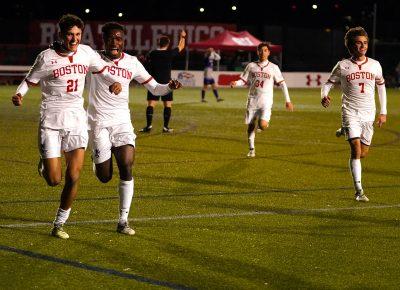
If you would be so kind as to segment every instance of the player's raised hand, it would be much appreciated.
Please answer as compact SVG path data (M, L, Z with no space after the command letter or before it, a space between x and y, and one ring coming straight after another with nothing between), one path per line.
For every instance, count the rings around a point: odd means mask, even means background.
M114 95L118 95L122 90L122 85L118 82L117 82L113 83L113 84L109 86L109 90L110 92L116 94Z
M15 106L21 106L22 104L23 97L19 94L15 94L17 95L12 96L12 101Z
M181 88L182 86L182 82L181 84L178 80L174 79L171 79L168 84L168 85L171 90L175 90Z
M376 123L380 129L386 122L386 115L382 114L380 114L377 119Z
M236 81L232 81L230 84L230 87L233 88L236 86Z
M289 102L285 102L287 103L285 105L287 110L291 112L294 110L294 106L293 103Z
M326 108L330 105L330 100L331 100L329 96L326 96L322 98L321 101L322 106Z
M183 29L180 33L180 37L183 38L187 37L186 36L186 33Z

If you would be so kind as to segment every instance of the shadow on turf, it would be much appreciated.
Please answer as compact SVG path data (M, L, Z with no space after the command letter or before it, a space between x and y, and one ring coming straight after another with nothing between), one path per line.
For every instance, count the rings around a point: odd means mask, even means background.
M245 211L265 212L269 212L274 213L278 215L295 216L302 216L313 217L321 219L327 219L344 221L348 223L351 222L359 222L376 224L398 228L399 220L391 219L379 219L368 216L360 216L349 214L347 212L360 212L355 208L362 207L359 203L354 202L354 209L347 209L345 213L343 210L335 211L335 209L331 209L329 212L321 210L305 209L296 209L268 206L235 204L226 203L213 201L214 202L201 201L202 205L217 208L229 209ZM341 224L335 227L339 228L343 225Z
M137 281L142 283L174 289L193 289L186 286L173 283L166 281L162 281L134 274L123 272L118 271L113 269L105 268L88 264L83 263L79 261L76 261L42 254L31 251L16 248L3 245L0 245L0 251L10 252L36 259L60 264L68 266L75 268L82 269L99 273Z
M232 282L232 278L237 279L239 278L247 281L251 284L257 284L259 288L267 287L306 289L318 289L318 285L309 282L294 275L290 275L272 270L266 267L261 266L256 263L249 263L233 258L236 253L229 253L229 256L225 255L213 255L208 250L202 251L172 243L165 240L160 240L153 237L140 237L152 242L156 242L160 251L176 257L176 259L185 259L189 264L198 265L203 268L207 268L210 272L222 274L227 277L224 279L219 276L218 280L210 281L210 277L204 275L204 279L210 287L222 287L227 289L239 287L243 287L245 284L241 286ZM212 247L212 245L203 245L206 248ZM238 253L242 256L244 253Z

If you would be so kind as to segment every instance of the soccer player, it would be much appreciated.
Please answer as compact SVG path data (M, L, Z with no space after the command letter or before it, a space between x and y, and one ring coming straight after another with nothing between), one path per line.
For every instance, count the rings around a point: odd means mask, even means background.
M132 173L135 151L135 135L131 122L129 106L129 83L134 79L145 86L155 96L165 95L182 86L179 82L171 80L166 84L159 84L152 78L135 56L124 53L125 28L116 22L109 22L102 27L102 31L105 50L100 53L109 66L109 72L122 86L122 92L117 96L107 91L108 82L102 74L96 73L90 74L90 85L88 115L89 131L92 150L92 157L95 164L95 174L101 182L106 183L111 180L113 172L112 154L114 154L119 171L119 195L120 199L119 210L119 219L116 232L133 236L136 232L128 225L128 216L134 192L134 181Z
M343 41L351 56L350 58L339 61L333 69L328 81L321 87L321 103L323 107L329 107L331 100L329 93L330 89L336 84L340 84L342 92L342 127L345 133L346 139L349 143L351 152L350 156L349 165L355 188L355 200L366 202L370 200L364 193L361 181L361 176L362 168L360 159L367 156L372 139L373 133L373 125L376 113L375 100L375 87L377 85L380 105L380 112L376 122L380 128L386 121L387 110L386 107L386 91L380 63L373 59L366 57L368 46L368 36L366 31L361 27L356 27L348 30Z
M201 102L207 102L205 99L206 90L211 86L215 97L217 101L218 102L223 101L223 99L219 97L219 96L216 83L213 75L213 71L214 61L219 61L222 57L212 48L207 49L207 50L205 54L204 61L204 74L203 87L201 93Z
M146 60L148 67L150 73L158 83L167 83L171 80L172 61L185 47L185 42L186 32L181 30L178 46L173 49L169 49L170 41L169 37L165 35L161 35L158 40L158 48L150 52ZM157 103L160 99L160 95L155 95L150 91L148 91L147 96L148 105L146 109L146 117L147 125L139 132L149 133L152 128L152 124L154 108ZM163 114L164 120L163 133L172 133L173 129L169 127L169 124L172 112L173 93L171 92L161 97L164 105L164 110Z
M249 89L245 122L248 126L247 132L248 136L249 151L247 155L249 157L255 157L255 133L258 119L258 126L261 130L265 130L269 125L271 115L271 111L273 103L273 92L274 82L281 86L286 102L286 109L289 111L293 111L293 105L290 99L287 87L279 67L267 60L270 54L269 43L263 42L258 45L257 50L259 61L249 63L242 74L239 80L231 82L231 87L234 87L248 85Z
M63 225L69 217L73 201L77 195L78 183L84 159L84 153L88 140L86 112L83 107L84 100L82 96L86 75L90 69L103 70L106 64L94 50L87 46L80 44L84 24L81 19L74 15L68 14L61 17L59 24L59 35L61 42L54 46L41 52L25 78L18 87L16 93L12 98L12 102L16 106L22 105L23 96L27 93L29 87L41 84L42 98L40 109L39 140L40 161L38 168L39 172L45 179L49 186L57 186L62 180L61 163L61 151L63 151L66 161L65 184L61 194L60 203L53 225L54 225L50 235L67 240L69 236L63 229ZM110 81L110 86L103 88L113 93L120 93L121 85Z

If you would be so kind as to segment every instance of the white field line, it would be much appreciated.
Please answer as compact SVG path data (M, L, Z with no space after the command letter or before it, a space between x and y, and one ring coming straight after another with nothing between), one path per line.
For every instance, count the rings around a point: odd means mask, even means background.
M158 221L172 220L189 219L214 218L220 218L237 217L246 216L269 215L277 215L281 214L288 215L298 215L306 213L315 212L325 212L344 211L363 210L378 209L399 208L400 204L396 204L392 205L385 205L369 206L355 207L333 208L300 209L296 209L279 211L251 211L247 212L225 213L198 214L188 215L168 216L152 217L132 218L128 221L135 222ZM53 223L47 222L39 222L35 223L28 223L6 224L0 225L0 228L28 228L45 226L49 226ZM95 220L77 221L67 222L68 225L93 224L112 223L116 223L118 219L113 219L111 220Z

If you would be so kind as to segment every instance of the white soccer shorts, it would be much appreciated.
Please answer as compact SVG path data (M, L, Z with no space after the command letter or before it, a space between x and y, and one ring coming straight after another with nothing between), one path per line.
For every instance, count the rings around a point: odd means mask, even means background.
M365 121L365 116L357 116L351 115L353 116L344 115L342 118L342 127L344 128L346 141L352 139L359 138L362 143L366 145L371 145L372 139L374 133L374 129L373 125L374 121Z
M245 117L245 124L249 125L250 124L254 122L254 121L257 117L268 122L270 121L271 113L271 108L265 107L267 108L251 109L247 109Z
M135 141L136 137L131 123L125 123L123 124L101 128L95 128L90 131L90 141L92 150L92 154L93 162L96 164L102 163L107 160L111 158L111 149L114 147L118 147L126 145L131 145L135 147Z
M82 148L86 149L88 142L88 134L86 124L85 126L69 129L61 129L39 128L39 149L40 155L42 159L55 158L61 157L61 152L68 152L72 151L76 149Z

